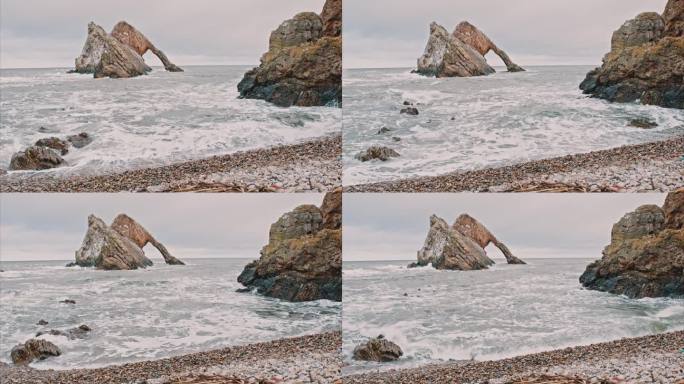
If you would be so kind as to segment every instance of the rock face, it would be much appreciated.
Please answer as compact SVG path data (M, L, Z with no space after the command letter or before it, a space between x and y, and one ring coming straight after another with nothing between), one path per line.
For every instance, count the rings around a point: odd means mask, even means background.
M11 351L11 358L14 364L21 365L27 365L36 360L43 360L49 357L62 355L60 349L52 343L48 341L40 339L31 339L22 344L15 346Z
M613 34L611 42L611 51L604 57L602 66L589 72L580 86L584 93L614 102L633 102L638 100L642 103L672 108L684 108L684 0L669 0L662 16L653 12L643 13L625 23Z
M504 254L509 264L526 264L512 254L509 249L495 237L483 225L473 218L467 215L461 215L451 227L442 219L433 214L430 219L430 229L422 249L418 251L417 262L409 266L425 266L430 264L437 269L460 270L477 270L486 269L495 262L488 257L484 248L491 243L495 244Z
M398 345L384 338L384 335L380 335L376 338L370 339L367 343L359 345L354 349L353 354L354 359L358 360L382 362L386 362L398 360L404 353Z
M311 205L302 205L285 214L270 227L269 242L261 251L261 258L248 264L238 278L238 282L250 288L256 287L258 292L268 296L296 302L324 299L341 301L341 241L342 237L341 222L341 207L342 203L341 188L327 194L321 208Z
M168 264L183 264L182 262L169 254L165 247L154 239L143 227L126 215L118 215L111 227L106 225L103 221L91 214L88 218L88 229L80 249L76 250L75 264L84 267L94 267L98 269L113 270L128 270L147 267L153 264L145 255L142 247L150 241L162 254Z
M590 264L580 278L581 285L591 289L626 295L631 298L656 297L675 297L684 296L684 189L670 193L663 208L653 205L640 206L636 211L627 214L612 227L611 242L604 250L602 259Z
M445 28L434 22L430 24L430 36L423 55L418 60L416 72L423 75L441 77L460 77L481 76L491 74L496 71L486 62L485 55L492 49L504 62L511 73L525 70L514 63L506 53L497 46L482 32L470 23L464 21L457 25L453 33L449 34Z
M9 167L10 170L43 170L58 167L66 164L65 160L55 151L45 146L31 146L25 150L14 154L11 159Z
M327 0L320 16L312 12L303 12L284 22L270 34L269 51L262 56L260 66L248 71L238 86L241 98L262 99L283 107L296 106L317 106L330 105L341 106L342 39L341 35L342 9L341 0Z
M121 214L116 217L112 223L111 228L123 236L133 241L141 249L150 243L160 252L167 264L174 265L184 265L184 263L170 254L165 246L154 238L147 230L134 220L125 214Z
M122 21L115 26L111 34L107 34L102 27L92 22L88 26L88 36L81 54L75 61L75 70L71 72L82 73L93 73L95 78L109 77L114 78L125 78L138 76L150 72L151 68L145 64L142 55L149 50L158 56L168 71L178 72L182 70L168 60L165 54L154 46L143 34L127 23Z

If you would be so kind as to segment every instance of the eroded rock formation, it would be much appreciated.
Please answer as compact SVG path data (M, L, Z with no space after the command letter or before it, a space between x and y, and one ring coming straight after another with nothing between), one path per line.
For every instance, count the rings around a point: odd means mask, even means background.
M341 301L341 241L342 237L341 222L342 203L341 188L326 194L321 208L311 205L302 205L285 214L270 227L269 242L261 251L261 258L248 264L238 278L238 282L247 287L256 287L258 292L267 296L298 302L324 299Z
M36 360L43 360L49 357L62 355L60 349L54 344L46 340L38 339L31 339L22 344L20 344L12 348L10 356L14 364L21 365L27 365Z
M430 216L430 229L422 249L418 251L417 262L410 265L410 267L431 265L437 269L460 270L477 270L486 269L495 263L488 257L484 248L491 243L495 244L503 253L509 264L526 264L512 254L509 249L492 234L489 230L476 220L468 215L460 215L451 227L442 219L435 215Z
M624 216L612 228L611 243L603 250L603 258L590 264L580 278L581 284L590 289L625 295L632 298L655 297L676 297L684 295L684 215L684 188L669 194L663 208L653 205L642 206Z
M65 160L55 151L50 148L43 146L31 146L25 150L16 153L11 157L9 168L11 170L43 170L66 165Z
M399 346L395 343L386 339L383 335L380 335L376 338L372 338L367 342L356 347L353 352L354 359L358 360L382 362L386 362L398 360L403 354L403 352Z
M684 0L669 0L662 16L653 12L642 13L635 18L626 22L613 33L610 52L604 57L602 66L589 72L580 86L584 93L614 102L633 102L638 100L643 104L649 104L672 108L684 108Z
M494 51L505 63L509 72L519 72L525 70L513 62L508 55L488 38L484 33L468 22L464 21L458 24L451 34L442 26L433 21L430 26L430 36L423 55L418 60L416 72L423 75L441 77L460 77L481 76L491 74L496 71L487 62L484 56L490 51Z
M155 47L145 36L129 24L122 21L115 26L111 34L107 34L102 27L92 22L88 26L88 35L81 54L75 61L75 69L71 72L82 73L93 73L95 78L109 77L114 78L124 78L133 77L145 74L152 70L146 65L142 56L146 52L150 50L160 59L168 71L178 72L183 70L171 63L163 52Z
M342 9L341 0L327 0L320 16L312 12L303 12L284 22L271 33L268 51L262 56L260 66L248 71L238 86L241 98L262 99L283 107L294 106L317 106L330 105L341 106L342 40L341 31Z
M170 255L166 248L147 232L142 226L126 215L118 215L110 228L99 218L91 214L88 218L88 230L81 246L76 252L75 259L75 265L86 267L94 267L98 269L113 270L128 270L147 267L152 265L152 261L146 257L142 248L148 242L153 244L162 254L168 264L183 265L181 261Z

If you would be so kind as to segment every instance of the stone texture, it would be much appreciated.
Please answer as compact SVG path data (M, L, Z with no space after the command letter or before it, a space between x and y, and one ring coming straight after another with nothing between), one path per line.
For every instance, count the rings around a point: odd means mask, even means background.
M614 102L632 102L639 101L643 104L649 104L672 108L684 108L684 36L682 32L684 23L684 0L670 0L662 16L653 12L643 13L625 23L613 34L611 42L611 51L604 57L602 66L589 72L580 86L584 93Z
M31 339L22 344L18 345L12 348L10 355L14 364L21 365L27 365L36 360L43 360L49 357L62 355L60 349L55 345L47 340L37 339Z
M357 360L384 362L394 361L399 359L403 354L403 352L399 346L395 343L386 339L383 335L380 335L376 338L372 338L367 342L356 347L353 352L353 358Z
M513 62L507 54L490 40L484 33L465 20L458 25L450 35L445 28L435 22L430 24L430 36L423 55L418 60L416 72L423 75L441 77L460 77L481 76L491 74L496 71L486 62L484 55L493 50L504 62L511 73L525 70Z
M88 26L88 35L81 54L75 61L75 69L71 72L82 73L93 73L95 78L109 77L114 78L125 78L143 75L152 70L146 65L142 56L146 52L150 50L160 59L168 71L178 72L183 70L171 63L163 52L155 47L145 36L129 24L122 21L115 26L111 34L107 34L102 27L92 22Z
M663 209L654 205L643 205L633 212L627 214L612 227L611 242L604 250L602 259L591 263L580 278L581 284L590 289L625 295L632 298L655 297L676 297L684 295L684 233L682 213L684 209L684 188L669 194Z
M84 132L83 132L76 135L73 135L67 136L67 141L74 147L79 149L91 143L93 139L92 138L91 136Z
M50 137L41 139L36 141L35 146L49 148L54 150L58 152L62 155L68 154L69 142L60 139L56 137Z
M111 228L123 236L134 242L138 247L142 249L149 243L153 245L161 254L167 264L174 265L184 265L184 263L171 255L165 246L154 238L147 230L134 220L125 214L119 214L114 220L111 225Z
M342 12L340 0L327 0L321 16L311 12L303 12L284 22L271 33L268 51L262 56L260 66L248 71L238 85L241 98L262 99L283 107L296 106L317 106L330 105L341 106L342 39L341 34L341 24Z
M393 157L399 157L400 155L398 152L391 148L382 146L372 146L367 149L355 155L355 159L364 162L374 160L386 161Z
M327 194L321 208L311 205L300 206L285 214L271 226L269 234L269 243L263 248L259 259L248 264L238 278L238 281L247 287L256 287L258 292L267 296L298 302L324 299L341 301L341 241L342 237L341 222L341 188Z
M11 159L9 167L10 170L43 170L58 167L66 164L65 160L56 152L49 148L42 146L31 146L25 150L14 154Z
M512 254L509 249L492 234L489 230L476 220L465 214L458 217L451 227L442 219L435 215L430 216L430 228L422 249L418 251L417 262L408 266L412 267L432 265L435 269L460 270L477 270L486 269L495 263L488 257L484 248L491 243L498 247L505 256L509 264L526 264Z

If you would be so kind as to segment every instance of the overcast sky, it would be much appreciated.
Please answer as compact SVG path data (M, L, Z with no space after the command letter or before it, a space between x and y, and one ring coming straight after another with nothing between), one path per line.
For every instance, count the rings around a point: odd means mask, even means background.
M429 217L434 213L444 219L451 225L460 214L468 213L482 223L517 256L524 259L543 257L575 257L600 259L603 248L609 244L612 225L625 214L644 204L663 205L665 194L418 194L345 194L343 203L344 209L343 239L344 261L373 260L415 260L417 252L423 245L429 229ZM486 250L495 258L504 258L491 244Z
M302 11L320 12L325 0L304 0L290 1L268 0L143 0L92 1L88 0L1 0L0 5L0 68L73 67L75 58L81 53L87 34L87 25L92 20L109 32L119 20L126 20L143 33L177 65L213 64L258 64L260 56L267 50L270 33L283 21ZM149 51L144 57L152 66L161 64Z
M667 0L574 0L570 1L552 0L432 0L410 1L382 0L344 0L344 68L411 67L415 67L417 58L423 53L429 34L429 24L434 20L451 32L460 21L468 20L484 32L518 64L524 65L587 64L598 65L609 50L612 33L626 21L645 11L663 12ZM491 51L486 58L495 65L503 64Z
M0 260L72 260L87 231L87 216L92 213L110 224L117 214L126 213L142 225L175 256L181 259L204 257L258 258L261 247L267 243L270 225L283 214L302 204L313 204L319 206L324 197L320 194L67 194L1 194L0 199ZM145 248L146 254L153 259L161 258L160 254L149 244Z

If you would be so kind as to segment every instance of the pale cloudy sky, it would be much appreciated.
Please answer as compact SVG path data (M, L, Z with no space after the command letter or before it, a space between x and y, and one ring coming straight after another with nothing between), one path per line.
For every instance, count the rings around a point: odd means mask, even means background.
M417 58L423 53L429 34L429 23L435 20L451 32L460 21L468 20L484 32L517 63L523 65L589 64L597 65L609 50L612 33L626 21L645 11L663 12L667 0L574 0L570 1L554 0L433 0L409 1L385 0L344 0L344 68L415 67ZM500 65L501 61L490 52L486 58L493 64Z
M320 12L325 0L302 0L292 1L270 0L128 0L106 1L78 0L1 0L0 5L0 68L57 67L73 67L75 58L80 54L87 35L87 26L90 21L94 21L108 31L120 20L126 20L142 32L177 65L215 64L258 64L260 56L267 50L269 35L281 22L303 11ZM145 59L153 65L160 65L159 61L148 52Z
M665 194L459 194L344 194L343 255L345 261L374 260L415 260L417 251L422 247L429 229L429 216L436 213L450 224L462 213L467 213L479 220L501 241L508 245L513 254L523 259L543 257L575 257L600 259L603 248L609 244L612 225L625 214L644 204L663 205ZM491 244L487 249L493 257L503 257Z
M91 212L109 224L118 213L126 213L141 224L175 256L181 259L205 257L258 258L260 249L267 243L270 225L283 214L302 204L320 205L324 196L320 194L121 194L1 194L0 202L0 260L72 260L75 252L80 246L87 229L87 217ZM153 259L160 258L160 254L149 244L144 250Z

